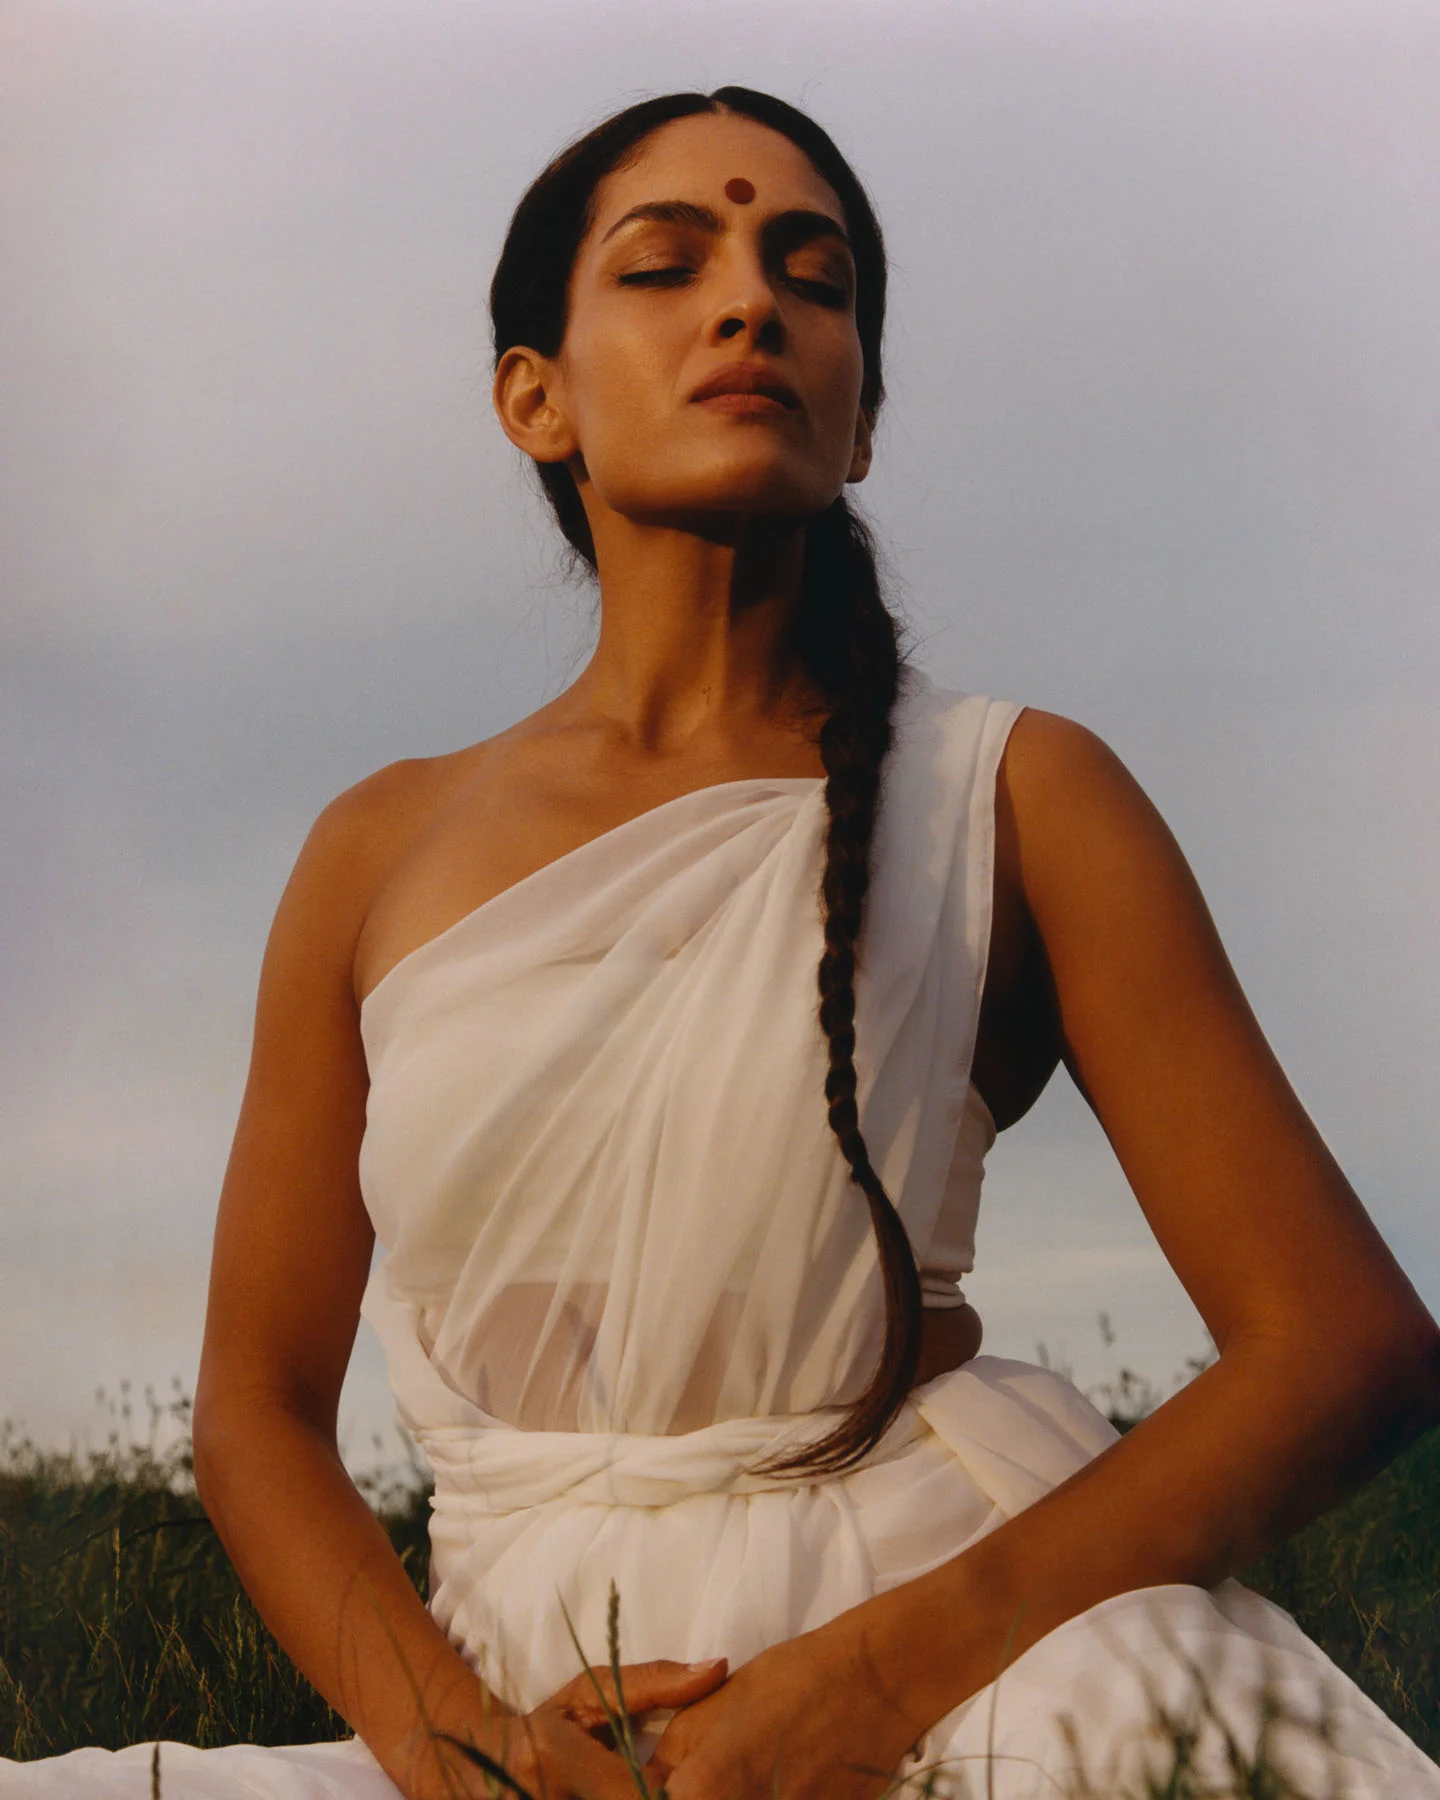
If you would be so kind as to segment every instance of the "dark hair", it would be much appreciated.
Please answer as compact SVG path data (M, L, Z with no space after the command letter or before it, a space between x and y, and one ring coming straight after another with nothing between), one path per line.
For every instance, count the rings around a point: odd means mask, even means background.
M901 667L898 627L882 599L870 532L841 496L809 523L794 642L800 663L826 708L819 734L828 818L821 896L825 945L818 969L819 1018L830 1052L825 1088L830 1127L869 1206L878 1246L887 1312L883 1348L870 1383L831 1432L808 1449L764 1464L767 1473L834 1473L854 1465L877 1443L905 1400L918 1368L922 1317L919 1278L906 1231L870 1160L857 1115L855 1060L855 970L870 871L871 844ZM677 119L704 114L735 113L778 132L802 150L842 203L856 266L856 326L863 353L862 403L873 417L883 398L881 353L887 269L880 227L860 182L823 128L784 101L734 85L711 94L677 93L638 103L611 117L561 152L532 184L515 211L492 283L490 299L496 361L516 344L553 357L563 345L572 265L593 221L597 189L604 178L630 161L653 131ZM565 463L537 464L540 480L566 537L578 556L594 569L594 544L576 484Z

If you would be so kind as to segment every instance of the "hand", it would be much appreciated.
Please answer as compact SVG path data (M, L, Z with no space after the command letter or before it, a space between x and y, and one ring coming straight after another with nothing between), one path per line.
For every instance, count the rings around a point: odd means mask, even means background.
M675 1716L664 1732L646 1769L653 1788L663 1783L671 1800L869 1800L884 1793L894 1770L924 1730L924 1723L907 1717L879 1671L869 1664L853 1628L838 1621L770 1648L743 1665L724 1685Z
M619 1711L611 1670L595 1668L594 1677L583 1671L533 1711L522 1716L493 1705L481 1728L465 1734L428 1735L413 1755L411 1778L400 1784L408 1800L474 1800L515 1790L502 1787L466 1749L479 1750L536 1800L637 1800L636 1779L613 1747L596 1682L613 1712ZM659 1661L622 1666L621 1679L626 1711L632 1720L653 1709L685 1707L709 1694L726 1679L727 1662L722 1658L696 1665Z

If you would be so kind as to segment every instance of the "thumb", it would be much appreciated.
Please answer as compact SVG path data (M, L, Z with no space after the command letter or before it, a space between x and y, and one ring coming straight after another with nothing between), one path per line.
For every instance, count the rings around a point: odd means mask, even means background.
M659 1708L684 1706L701 1699L723 1683L728 1673L728 1660L723 1657L692 1665L664 1659L621 1666L620 1673L625 1709L633 1715ZM613 1681L608 1670L595 1671L610 1700L614 1705Z

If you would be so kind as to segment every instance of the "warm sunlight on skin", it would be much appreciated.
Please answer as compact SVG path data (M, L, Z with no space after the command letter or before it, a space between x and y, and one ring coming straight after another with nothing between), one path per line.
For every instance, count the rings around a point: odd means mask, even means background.
M655 524L720 513L803 518L823 509L846 481L861 480L869 467L870 427L861 410L862 355L853 317L854 266L845 238L842 207L804 155L786 139L746 119L708 116L676 121L655 133L636 160L602 183L594 224L571 276L569 325L560 355L552 361L522 350L508 351L496 374L497 409L511 439L540 460L572 463L599 547L609 533L608 513ZM706 382L738 363L788 390L788 395L757 393L696 398ZM739 166L754 196L738 202L727 194Z
M803 154L782 135L740 117L705 115L662 126L630 162L599 184L593 222L571 273L565 338L553 358L519 347L500 358L494 387L497 416L513 443L541 461L565 460L576 474L596 545L601 593L600 640L590 664L558 699L484 745L430 765L432 821L374 899L356 950L356 994L366 994L401 957L483 901L593 836L683 791L748 775L820 775L813 733L798 720L806 693L782 647L803 564L805 523L870 468L871 423L860 403L865 366L854 318L855 274L841 202ZM963 1341L978 1348L978 1326Z
M870 466L851 258L838 197L788 139L739 117L709 114L666 125L602 185L569 285L569 327L557 355L510 349L497 366L496 408L516 446L575 471L598 557L602 628L592 662L563 695L493 740L384 769L331 803L311 833L277 914L263 969L250 1076L221 1204L196 1419L195 1478L241 1577L278 1637L415 1800L451 1791L416 1716L415 1690L444 1730L498 1745L495 1703L427 1612L338 1459L334 1418L374 1247L357 1171L371 1089L358 1003L396 963L514 884L651 807L728 780L826 774L790 629L800 603L806 525ZM1220 1360L1129 1435L952 1559L762 1651L731 1673L654 1663L634 1676L642 1704L679 1708L655 1754L677 1800L770 1795L783 1742L787 1800L875 1800L882 1783L856 1770L893 1768L918 1736L991 1680L1000 1662L1101 1601L1144 1586L1211 1584L1348 1491L1440 1412L1440 1338L1286 1081L1244 999L1182 853L1128 771L1083 727L1024 711L1008 737L995 789L994 912L971 1075L1001 1125L1021 1117L1062 1057L1091 1101L1164 1251L1216 1337ZM522 1777L611 1800L632 1788L617 1759L577 1724L562 1695L534 1711ZM930 1372L974 1354L974 1314L927 1344Z

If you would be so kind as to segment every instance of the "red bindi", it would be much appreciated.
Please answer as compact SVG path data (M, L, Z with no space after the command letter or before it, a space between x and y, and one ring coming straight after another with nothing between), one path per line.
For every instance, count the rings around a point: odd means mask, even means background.
M750 181L744 178L738 177L729 180L724 187L725 196L733 203L743 205L752 202L756 196L756 189Z

